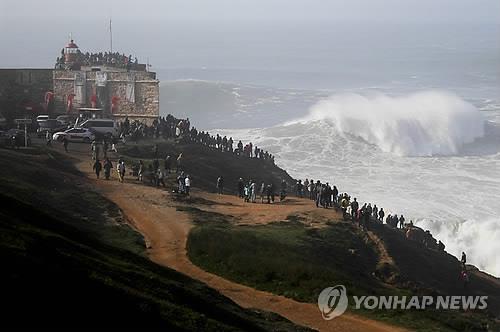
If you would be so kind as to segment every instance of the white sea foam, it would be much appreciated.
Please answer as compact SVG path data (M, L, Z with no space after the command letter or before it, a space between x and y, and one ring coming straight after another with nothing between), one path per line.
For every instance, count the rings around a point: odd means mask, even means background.
M462 145L473 142L476 138L484 136L484 120L481 114L473 105L450 93L439 91L425 91L401 97L390 97L382 94L367 96L356 94L349 94L335 95L319 102L311 108L310 112L306 117L287 123L306 122L318 120L330 121L340 133L348 133L363 138L366 142L377 145L382 151L394 153L398 155L414 156L449 155L457 154Z
M419 225L430 230L433 234L437 234L442 242L447 244L446 250L458 256L461 251L466 251L470 262L472 257L472 263L479 267L488 271L498 276L500 275L500 260L497 253L500 252L500 227L499 218L495 219L487 219L472 219L460 221L450 221L446 222L440 221L434 221L426 219L419 221Z

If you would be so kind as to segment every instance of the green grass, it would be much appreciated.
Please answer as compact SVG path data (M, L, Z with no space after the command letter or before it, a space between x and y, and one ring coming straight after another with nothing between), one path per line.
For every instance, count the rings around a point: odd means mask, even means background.
M3 192L20 200L28 202L42 211L57 218L65 218L69 224L77 226L84 231L109 244L125 248L137 254L144 254L144 242L142 236L133 230L125 223L118 207L102 196L89 188L82 176L65 157L53 150L37 149L29 149L15 154L10 151L1 151L9 157L0 159L0 168L4 171L0 172L0 187ZM113 231L109 231L111 227Z
M348 223L334 223L323 229L310 229L296 222L286 222L257 226L233 226L228 222L210 222L211 218L206 212L201 215L191 211L199 221L190 234L187 245L188 254L192 262L206 270L242 284L288 297L299 301L315 303L320 292L326 287L342 284L346 286L349 296L358 295L413 295L410 290L385 285L372 274L376 269L377 256L372 246L360 231ZM478 314L473 315L456 312L377 310L354 310L350 307L350 311L375 319L421 331L479 331L486 320L485 316Z
M276 224L267 226L233 228L228 226L200 227L195 228L190 235L188 243L189 254L194 263L226 276L230 278L257 288L294 298L300 301L311 302L315 301L317 295L326 285L342 283L359 294L369 289L373 282L363 283L356 283L355 279L349 278L350 272L359 279L369 280L364 271L356 266L375 266L374 253L360 241L352 243L352 247L365 252L367 256L350 257L355 264L347 264L352 270L341 268L346 265L347 256L337 256L332 253L347 240L340 238L338 243L324 241L326 235L322 232L307 230L300 225L292 224ZM373 257L365 260L363 257Z

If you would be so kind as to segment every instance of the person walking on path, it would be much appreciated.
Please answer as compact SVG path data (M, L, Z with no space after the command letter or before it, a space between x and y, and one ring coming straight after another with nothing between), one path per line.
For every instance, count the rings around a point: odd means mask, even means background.
M111 169L114 167L109 159L110 158L106 158L104 165L103 164L105 179L108 180L109 180L111 173Z
M111 146L111 151L117 153L116 145L117 141L116 138L112 137Z
M93 165L93 169L95 172L97 179L99 179L101 170L102 170L102 165L98 158L96 159Z
M124 181L125 174L126 170L124 161L120 159L117 166L117 170L119 175L119 181L123 183Z
M158 188L160 185L161 184L164 188L165 186L163 170L162 172L161 168L158 168L156 172L156 178L157 182L156 184Z

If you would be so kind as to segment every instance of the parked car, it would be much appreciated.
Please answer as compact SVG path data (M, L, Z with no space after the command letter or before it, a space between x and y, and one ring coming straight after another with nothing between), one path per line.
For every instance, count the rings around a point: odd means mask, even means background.
M75 142L80 142L89 143L94 140L95 140L95 135L90 129L86 128L72 128L65 131L57 132L53 134L53 140L58 141L62 141L64 137L66 137L68 141Z
M95 134L103 136L106 135L111 135L114 137L118 136L119 128L118 130L118 125L114 120L110 119L89 119L79 125L78 127L91 129Z
M74 125L75 121L75 117L71 115L60 115L56 117L56 121L57 120L66 125Z
M39 128L37 130L37 135L39 138L45 136L47 131L54 132L58 132L66 130L68 126L58 120L54 119L47 119L49 120L44 120L38 121Z

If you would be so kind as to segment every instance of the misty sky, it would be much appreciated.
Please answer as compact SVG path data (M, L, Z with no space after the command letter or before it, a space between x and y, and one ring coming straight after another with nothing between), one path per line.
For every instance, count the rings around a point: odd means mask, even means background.
M424 44L443 44L449 48L475 47L474 41L483 38L477 43L500 48L500 0L202 0L169 0L163 1L141 0L94 0L78 1L0 0L0 44L2 48L0 67L51 67L71 33L83 51L105 51L109 49L108 21L112 16L114 49L139 56L141 62L152 61L154 70L164 68L210 67L253 68L260 63L267 69L280 66L282 56L289 56L288 62L294 66L315 61L308 58L299 59L307 48L312 52L334 52L338 54L350 49L349 56L366 52L361 46L369 47L370 52L380 50L381 57L393 47L408 48L407 43ZM413 24L422 26L414 29L398 27ZM382 24L399 26L392 29L380 28ZM436 24L442 25L440 29L431 28ZM475 25L482 25L479 32ZM325 49L326 44L335 48ZM272 59L261 59L265 55Z
M35 0L0 0L0 7L1 17L15 18L23 20L28 17L45 18L71 17L85 20L89 16L95 18L113 16L119 18L159 18L167 20L256 20L261 19L274 20L359 20L398 21L402 20L427 21L477 21L500 22L500 1L496 0L329 0L175 0L158 1L146 0L137 1L125 0L113 0L109 1L95 0L87 0L83 2L71 2L60 0L39 1Z

